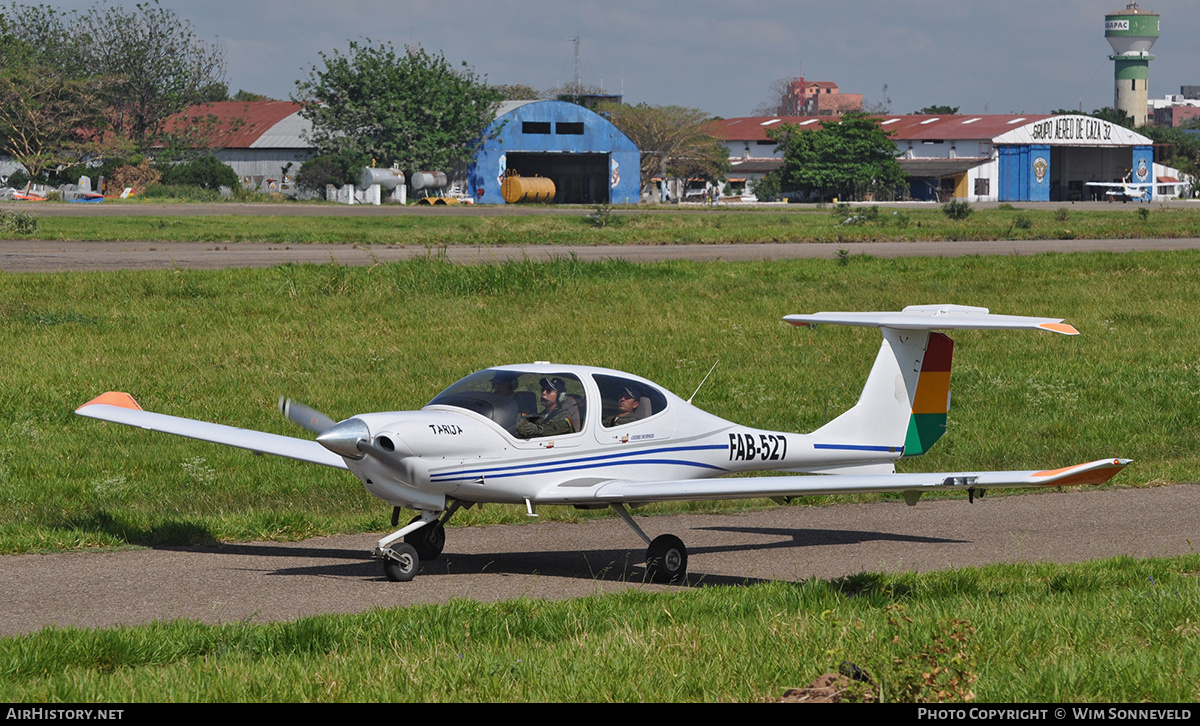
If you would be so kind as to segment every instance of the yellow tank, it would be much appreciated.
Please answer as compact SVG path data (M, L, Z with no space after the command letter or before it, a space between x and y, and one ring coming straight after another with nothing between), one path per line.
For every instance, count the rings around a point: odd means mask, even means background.
M506 203L531 202L547 203L552 201L555 195L555 186L552 180L542 177L523 177L515 175L508 175L501 184L501 192Z

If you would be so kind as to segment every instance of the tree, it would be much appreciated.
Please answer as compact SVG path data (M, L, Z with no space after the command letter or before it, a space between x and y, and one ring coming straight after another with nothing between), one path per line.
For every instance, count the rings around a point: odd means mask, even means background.
M265 95L240 89L228 99L230 100L244 102L262 102L278 100Z
M543 91L540 95L543 100L556 100L583 105L587 97L603 96L607 95L603 88L598 86L581 82L569 81Z
M728 147L718 139L710 136L706 137L701 136L678 148L668 164L667 172L673 177L685 180L703 180L715 184L722 180L732 167L729 157Z
M1200 179L1200 136L1185 132L1183 128L1150 126L1138 127L1137 132L1152 139L1154 143L1154 161L1176 168L1182 173L1194 179Z
M1134 127L1132 118L1122 110L1109 107L1096 109L1089 113L1084 113L1080 111L1068 109L1057 109L1050 111L1050 115L1081 115L1088 116L1112 123L1132 130Z
M309 139L320 155L331 155L343 160L353 158L361 165L372 160L381 165L397 163L407 175L420 170L450 170L456 165L470 160L481 141L484 130L494 119L501 95L463 63L460 69L453 69L442 54L432 55L421 48L407 47L399 54L390 43L375 45L368 39L364 46L352 41L345 55L335 49L331 55L320 53L324 68L312 67L307 78L297 81L293 100L305 104L301 114L314 124Z
M66 15L42 6L23 6L15 4L0 10L0 152L21 163L36 180L46 169L75 162L104 148L102 133L106 127L103 101L104 79L88 77L80 72L73 60L76 48Z
M959 110L959 106L939 105L931 105L914 112L913 115L953 115L957 114Z
M868 195L878 198L891 198L906 178L896 159L896 146L876 120L862 112L850 112L835 120L821 122L821 129L807 130L791 124L767 133L783 148L784 161L776 180L783 191L817 192L823 195L832 194L842 199L861 199Z
M94 76L107 78L104 91L109 125L115 133L128 137L135 145L145 148L162 129L168 117L204 100L227 95L224 58L219 47L206 44L194 35L190 23L154 2L136 4L133 12L118 6L95 6L77 20L73 28L80 55L74 62Z
M806 98L802 95L800 85L803 79L788 77L775 79L770 85L768 91L768 100L756 107L752 113L756 116L801 116L806 114Z
M542 98L542 94L535 88L526 84L499 84L492 87L501 94L501 99L507 101L530 100L538 100Z
M651 106L643 103L635 105L606 103L598 105L597 112L605 116L641 150L641 176L644 186L650 185L655 175L665 179L671 170L689 179L687 168L682 163L703 159L708 168L717 169L723 161L728 166L728 149L708 130L713 118L702 110L675 106Z
M44 72L45 68L35 67L7 68L0 74L0 152L11 157L25 167L32 178L36 179L47 169L75 162L101 148L96 135L104 126L103 104L99 103L101 84L93 79L74 79Z

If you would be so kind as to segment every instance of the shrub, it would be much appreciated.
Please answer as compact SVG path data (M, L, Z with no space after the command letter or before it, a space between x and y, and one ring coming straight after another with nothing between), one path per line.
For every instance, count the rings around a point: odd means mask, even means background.
M17 170L10 175L7 182L8 186L17 189L23 189L30 181L30 177L24 170Z
M303 163L296 177L296 184L300 189L311 192L324 192L326 185L342 186L355 182L365 164L364 160L336 155L317 156Z
M222 200L220 193L214 190L192 185L170 184L156 184L146 188L141 194L143 198L175 199L206 202L214 202Z
M767 173L753 184L750 190L756 197L760 201L765 202L772 201L780 192L777 176L773 173Z
M1032 221L1026 214L1018 214L1013 223L1016 228L1021 229L1030 229L1032 226Z
M0 233L7 235L13 234L20 235L34 234L38 228L38 218L22 211L0 211Z
M1070 214L1069 210L1065 207L1061 207L1056 210L1054 215L1056 220L1062 222L1068 221Z
M172 186L177 185L199 187L214 191L223 186L233 189L240 185L240 179L231 167L211 155L199 157L192 161L161 167L162 184Z
M144 159L118 167L113 171L111 188L122 190L127 187L132 188L139 193L144 191L149 187L159 182L161 175L159 171L151 167L149 159Z
M970 216L973 210L970 204L964 200L953 199L942 206L942 212L949 218L955 220L964 220Z

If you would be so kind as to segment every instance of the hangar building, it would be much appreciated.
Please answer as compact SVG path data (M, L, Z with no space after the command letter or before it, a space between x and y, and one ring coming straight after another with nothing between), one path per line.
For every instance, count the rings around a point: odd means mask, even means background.
M1012 115L884 115L875 117L897 145L899 163L910 179L909 197L920 200L959 198L975 201L1065 201L1105 197L1102 188L1085 186L1088 181L1118 182L1128 175L1130 182L1174 182L1179 172L1153 162L1152 139L1115 124L1088 116ZM730 176L751 180L782 164L782 151L767 137L767 129L785 122L804 128L817 128L829 118L805 117L727 119L717 123L734 167Z
M293 180L303 163L316 154L304 137L311 129L311 123L300 116L301 104L284 101L236 102L200 103L174 116L169 123L170 130L192 136L196 142L206 145L219 160L232 167L241 179L243 187L265 191L280 191L291 196L295 191Z
M484 133L484 141L468 171L468 190L477 203L504 204L500 186L506 175L538 176L550 178L555 184L555 203L588 204L613 203L636 203L640 201L640 152L630 139L604 117L580 105L559 101L516 101L502 104L495 120Z

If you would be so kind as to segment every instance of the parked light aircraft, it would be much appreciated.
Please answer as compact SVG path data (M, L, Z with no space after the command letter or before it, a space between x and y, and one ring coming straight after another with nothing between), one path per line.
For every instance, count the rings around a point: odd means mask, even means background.
M1155 185L1151 183L1134 183L1129 181L1130 174L1126 174L1120 182L1087 182L1085 186L1104 188L1107 196L1120 199L1124 202L1132 201L1143 201L1150 202L1152 189Z
M784 317L792 325L831 324L880 328L884 338L857 405L810 434L761 430L735 424L703 411L644 378L609 369L544 362L490 368L465 377L440 393L419 411L360 414L337 423L311 408L285 399L279 404L286 417L317 435L315 442L143 411L128 393L108 392L76 409L84 416L349 470L373 495L393 505L393 527L404 507L418 512L410 523L378 541L375 551L389 580L406 581L416 576L421 561L439 557L445 542L445 524L459 508L485 503L519 504L533 517L539 504L612 509L647 545L646 574L656 582L681 580L687 568L687 550L680 538L666 533L651 540L629 513L628 507L656 501L771 497L779 501L802 495L901 491L911 506L925 491L965 491L971 499L994 487L1037 487L1104 483L1131 461L1115 458L1050 470L895 473L895 460L924 453L945 432L953 342L942 329L1036 329L1076 336L1077 331L1059 319L997 315L977 306L910 306L900 312L828 312ZM717 479L722 474L779 470L793 475Z

